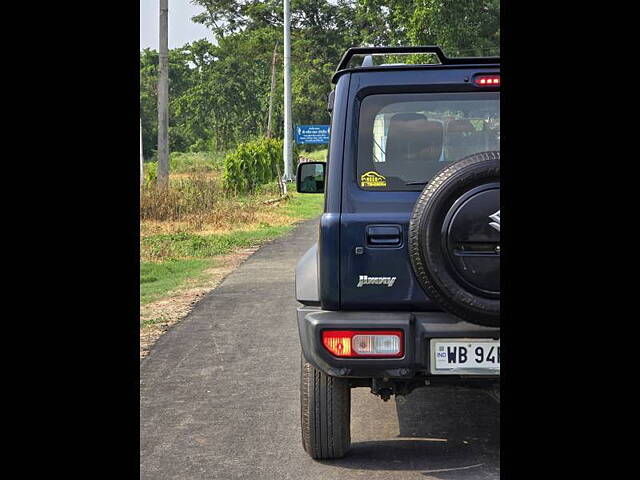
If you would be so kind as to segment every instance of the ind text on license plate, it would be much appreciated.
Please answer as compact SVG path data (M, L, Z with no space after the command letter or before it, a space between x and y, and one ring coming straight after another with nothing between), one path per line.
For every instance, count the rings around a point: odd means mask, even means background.
M467 373L472 374L500 374L500 341L488 339L463 339L459 340L439 339L431 339L432 357L432 373L455 374Z

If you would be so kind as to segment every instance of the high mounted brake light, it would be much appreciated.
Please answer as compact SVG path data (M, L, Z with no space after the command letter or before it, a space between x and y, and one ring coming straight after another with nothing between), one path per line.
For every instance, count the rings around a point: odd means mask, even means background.
M385 331L359 330L324 330L322 333L322 341L324 346L329 352L338 357L349 358L360 358L373 357L378 358L385 357L390 358L401 357L404 355L403 346L403 334L402 330Z
M474 77L474 83L479 86L486 87L500 86L500 74L494 74L492 75L482 75Z

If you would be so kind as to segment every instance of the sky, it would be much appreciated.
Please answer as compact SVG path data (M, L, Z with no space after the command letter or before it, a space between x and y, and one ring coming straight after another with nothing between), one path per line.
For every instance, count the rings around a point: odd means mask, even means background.
M206 38L213 43L213 35L205 26L191 22L191 17L203 11L202 7L192 5L189 0L168 0L169 8L169 25L168 40L170 49L182 46L195 40ZM140 49L150 48L158 51L159 35L158 29L159 19L159 0L140 0Z

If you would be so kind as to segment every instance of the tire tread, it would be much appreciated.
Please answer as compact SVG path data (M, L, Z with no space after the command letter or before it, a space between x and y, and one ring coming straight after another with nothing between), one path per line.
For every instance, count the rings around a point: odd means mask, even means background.
M305 450L313 459L332 459L344 457L350 447L350 389L348 380L329 376L315 368L302 357L301 362L301 418L302 442Z

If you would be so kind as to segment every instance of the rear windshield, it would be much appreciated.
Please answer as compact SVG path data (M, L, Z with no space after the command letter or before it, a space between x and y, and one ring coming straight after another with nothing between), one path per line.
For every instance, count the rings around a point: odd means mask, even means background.
M367 190L419 190L445 165L475 153L500 150L500 125L499 92L481 93L470 92L451 94L383 94L366 96L361 102L357 162L357 178L360 188Z

